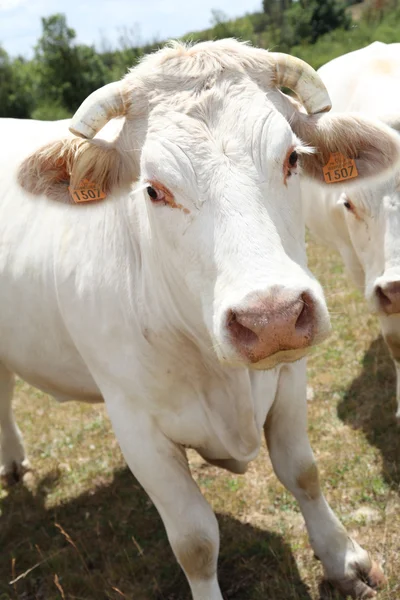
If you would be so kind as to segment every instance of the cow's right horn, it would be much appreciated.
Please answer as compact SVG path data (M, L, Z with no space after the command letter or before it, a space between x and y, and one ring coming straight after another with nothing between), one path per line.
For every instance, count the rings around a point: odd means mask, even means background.
M126 109L124 101L120 82L113 82L102 87L88 96L81 105L72 118L69 129L74 134L87 139L92 139L101 128L111 119L126 114Z
M269 53L273 60L275 75L275 85L289 88L295 93L309 114L314 114L331 110L331 101L327 90L323 82L318 74L309 64L298 58L282 53Z

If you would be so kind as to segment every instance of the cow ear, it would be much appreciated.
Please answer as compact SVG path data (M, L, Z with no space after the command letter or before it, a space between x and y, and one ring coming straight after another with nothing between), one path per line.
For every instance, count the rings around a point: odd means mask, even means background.
M132 153L121 152L115 144L106 142L102 140L83 140L75 137L54 141L42 147L26 158L19 167L18 178L20 185L26 190L36 195L44 194L50 199L66 202L73 202L68 189L79 188L82 181L86 179L93 183L106 195L118 187L127 186L135 180L136 170L132 160Z
M394 130L377 119L363 117L357 114L327 114L311 116L298 113L291 124L294 131L306 145L314 148L314 153L303 154L301 162L303 174L321 183L339 187L344 183L347 187L351 184L356 185L362 181L378 179L383 177L400 165L400 138Z

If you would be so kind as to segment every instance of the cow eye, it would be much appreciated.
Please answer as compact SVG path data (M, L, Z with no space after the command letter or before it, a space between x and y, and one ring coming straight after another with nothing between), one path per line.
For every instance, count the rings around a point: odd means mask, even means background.
M288 179L297 166L298 160L298 154L296 150L292 149L291 149L286 156L284 164L284 182L286 186L287 180Z
M298 155L297 151L293 150L289 156L288 162L290 167L292 168L296 167L298 159Z
M153 202L162 202L166 201L165 192L161 189L152 186L148 186L146 190L149 197L150 197Z
M350 199L346 196L343 202L343 205L347 211L355 213L355 208L353 204Z

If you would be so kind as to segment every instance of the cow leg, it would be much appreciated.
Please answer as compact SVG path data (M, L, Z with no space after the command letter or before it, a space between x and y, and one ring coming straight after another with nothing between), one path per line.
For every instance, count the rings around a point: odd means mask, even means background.
M400 424L400 362L396 360L394 362L396 370L396 376L397 380L396 387L396 396L397 404L396 417L399 424Z
M394 325L393 321L384 316L380 320L384 339L388 347L394 363L396 371L396 398L397 402L396 417L399 424L400 424L400 337L393 329ZM396 329L400 328L397 322ZM396 323L398 320L396 316Z
M343 593L352 597L366 599L376 595L372 588L385 580L379 568L371 560L367 552L349 537L344 527L333 513L322 493L320 487L317 466L309 443L307 431L306 381L305 360L295 365L282 368L276 399L265 424L265 435L272 463L277 476L286 488L291 491L298 501L305 520L312 547L324 566L326 578Z
M192 592L193 600L223 600L217 580L217 562L219 547L219 536L217 520L211 508L202 495L191 475L184 450L167 439L160 431L148 415L135 410L129 402L114 403L108 409L114 430L125 458L131 470L150 497L158 510L165 526L168 538L174 553L188 580Z
M0 459L0 476L9 484L17 482L23 473L29 467L28 462L25 458L25 455L21 433L14 419L12 408L12 400L14 385L14 375L0 363Z

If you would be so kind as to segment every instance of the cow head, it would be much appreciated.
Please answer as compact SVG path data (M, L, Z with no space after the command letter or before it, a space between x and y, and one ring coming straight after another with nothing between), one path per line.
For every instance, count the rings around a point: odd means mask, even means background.
M321 288L307 269L300 198L299 174L323 182L323 168L332 152L340 152L356 160L360 180L386 170L399 160L399 142L388 127L357 117L324 115L331 103L318 74L300 60L243 45L233 40L200 43L192 47L176 44L144 59L122 82L109 84L86 99L72 120L70 130L80 138L62 141L31 156L21 168L20 182L32 191L58 197L86 177L93 180L117 202L122 203L140 243L144 302L156 331L180 332L210 352L213 347L221 363L264 369L302 357L310 346L325 338L329 330L329 319ZM114 117L123 117L122 127L112 144L95 138L98 131ZM278 90L280 85L293 89L305 110ZM136 185L129 198L128 186Z
M383 334L395 359L400 361L400 178L398 171L383 181L375 183L369 186L347 190L340 195L335 210L340 210L346 238L341 246L341 253L348 270L363 291L370 309L379 316Z

